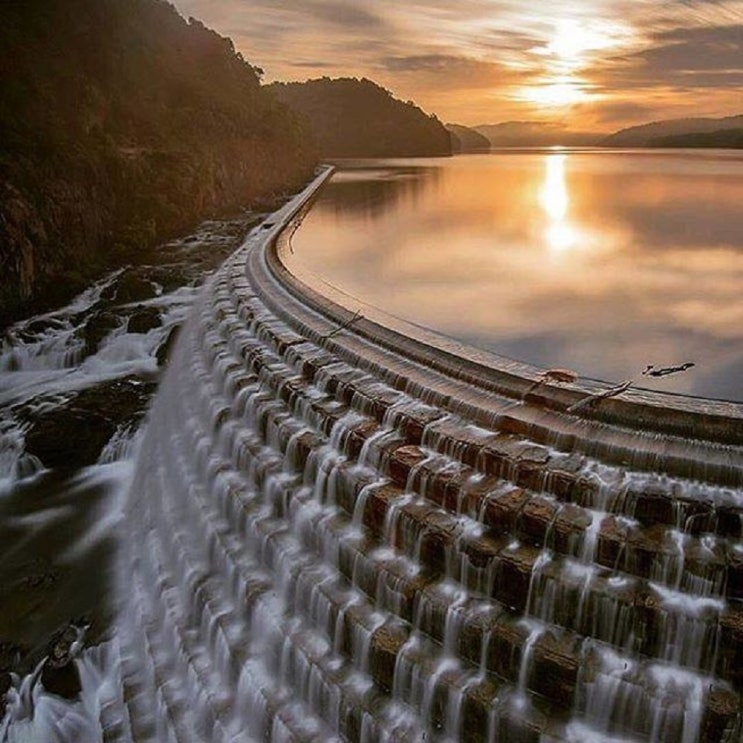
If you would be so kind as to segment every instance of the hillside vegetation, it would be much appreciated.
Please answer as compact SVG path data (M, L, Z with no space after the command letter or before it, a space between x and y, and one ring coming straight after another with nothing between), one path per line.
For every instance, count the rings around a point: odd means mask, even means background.
M446 127L450 133L453 152L486 152L490 150L491 144L489 140L481 133L471 128L462 125L452 124L446 124Z
M666 136L653 139L649 142L649 146L654 147L683 148L717 148L738 149L743 148L743 127L736 129L726 129L704 132Z
M658 139L665 137L677 137L695 134L720 132L724 130L735 129L743 129L743 115L721 118L697 118L673 119L653 122L623 129L607 137L601 141L601 146L622 147L673 146L688 146L683 144L679 145L658 145Z
M45 0L41 2L0 2L0 220L0 322L18 313L42 295L48 302L55 289L70 293L103 268L133 257L144 247L207 216L248 205L252 200L298 186L312 172L315 156L296 117L261 87L258 71L236 54L231 42L192 19L187 22L164 0Z
M279 99L303 117L310 127L320 152L323 157L381 157L450 155L452 150L449 132L435 116L427 115L411 101L404 102L394 98L390 92L368 79L345 78L335 79L325 77L301 83L274 83L269 87Z

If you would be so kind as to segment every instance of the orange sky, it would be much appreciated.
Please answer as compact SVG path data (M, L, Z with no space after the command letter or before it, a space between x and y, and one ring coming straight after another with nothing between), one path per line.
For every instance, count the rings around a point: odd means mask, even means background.
M536 120L562 123L574 130L607 131L656 119L692 116L720 116L743 113L743 0L404 0L176 0L175 4L185 16L193 15L232 40L248 61L265 69L265 80L303 80L324 75L369 77L389 89L399 98L411 99L444 121L473 125L514 120Z

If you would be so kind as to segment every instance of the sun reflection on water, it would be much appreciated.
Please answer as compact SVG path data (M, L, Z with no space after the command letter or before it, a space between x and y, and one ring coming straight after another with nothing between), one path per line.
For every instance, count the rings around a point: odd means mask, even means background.
M567 155L561 154L550 154L545 157L545 177L539 193L539 200L548 220L544 233L545 241L553 252L559 253L569 249L575 245L577 238L576 231L567 218L570 201L565 174L565 164Z
M303 266L347 294L400 317L509 356L545 366L563 366L591 376L620 382L652 363L666 365L695 360L695 371L663 382L663 390L741 398L743 305L740 301L743 272L742 231L743 165L736 155L659 155L655 150L631 155L562 150L503 153L424 162L388 161L385 172L377 162L369 172L359 168L340 172L312 209L293 239L292 271ZM416 167L418 178L394 176Z
M540 200L545 211L553 221L561 221L566 217L569 200L565 177L565 154L550 154L545 157L546 170L544 182L540 194Z

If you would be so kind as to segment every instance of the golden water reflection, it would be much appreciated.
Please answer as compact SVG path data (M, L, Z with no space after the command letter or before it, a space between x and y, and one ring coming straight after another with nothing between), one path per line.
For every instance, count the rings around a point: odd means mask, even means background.
M550 154L545 157L545 173L544 182L540 190L540 201L547 215L555 222L559 222L565 219L569 202L565 176L565 161L568 155L562 154Z
M612 380L628 378L648 365L696 361L695 371L663 381L663 389L715 396L743 398L743 213L743 158L726 153L584 153L548 151L500 153L444 159L381 161L351 164L334 177L294 238L293 261L357 298L397 315L483 347L544 366L568 366L583 374Z
M569 249L575 242L577 237L574 228L567 219L569 200L565 177L565 162L567 155L563 154L550 154L545 157L545 175L544 182L540 190L540 202L549 221L544 233L547 244L555 251L559 252Z

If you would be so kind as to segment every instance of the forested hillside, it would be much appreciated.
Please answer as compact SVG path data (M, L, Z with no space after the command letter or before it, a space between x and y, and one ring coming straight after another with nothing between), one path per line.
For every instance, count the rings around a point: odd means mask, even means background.
M55 288L70 292L103 269L135 255L138 250L209 215L248 205L254 199L295 187L312 172L315 155L297 118L260 85L259 72L234 51L232 43L194 20L186 21L164 0L6 0L0 8L0 323L43 295L48 299Z
M490 141L483 135L479 132L469 127L450 123L445 125L450 133L452 144L452 150L455 152L480 152L489 151L491 146Z
M658 140L667 137L682 137L687 135L707 133L719 133L726 130L743 128L743 115L738 115L722 118L700 118L672 119L653 122L620 130L606 138L600 144L604 146L621 147L672 146L687 146L685 145L659 145ZM699 146L694 144L688 146Z
M651 140L648 145L652 147L683 148L720 148L739 149L743 148L743 128L736 129L726 129L704 132L659 137Z
M269 87L279 99L305 118L309 124L321 154L326 157L379 157L451 155L451 144L449 132L435 116L427 115L411 101L404 102L394 98L390 92L368 79L342 78L331 79L326 77L301 83L274 83Z

